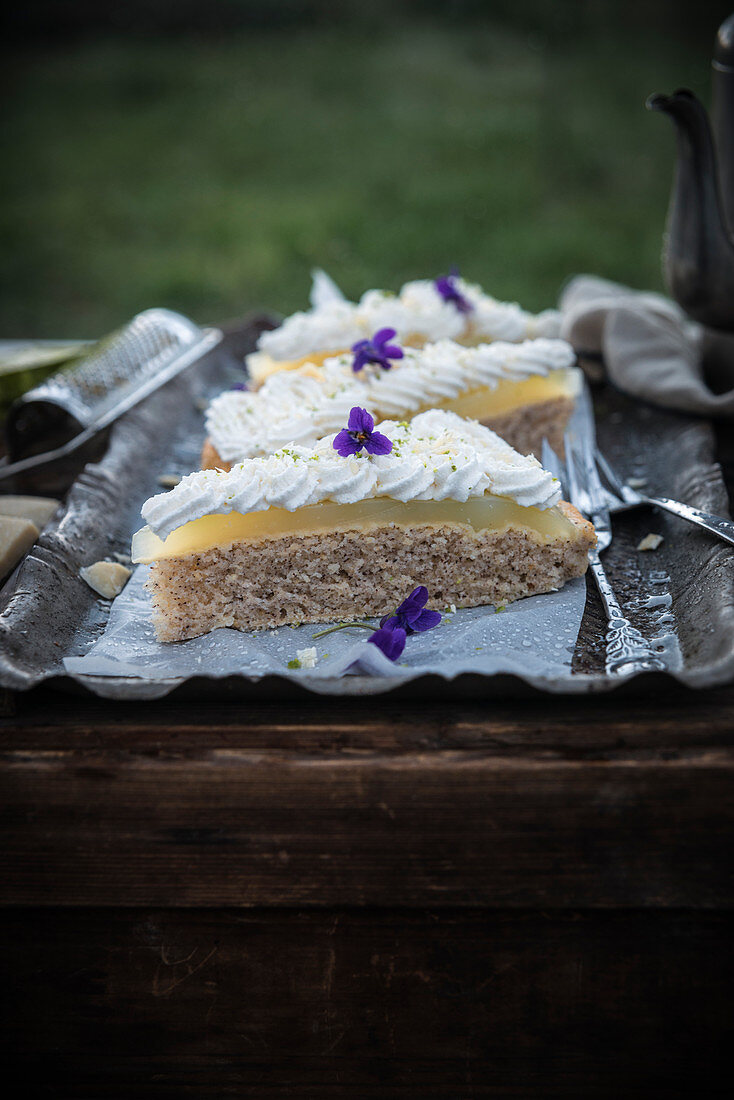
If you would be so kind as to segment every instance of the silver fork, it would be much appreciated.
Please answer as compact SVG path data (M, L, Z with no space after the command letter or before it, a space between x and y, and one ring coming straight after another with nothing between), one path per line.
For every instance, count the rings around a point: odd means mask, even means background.
M665 497L653 496L639 492L626 483L622 479L597 447L595 452L596 462L616 498L612 498L611 510L615 511L647 505L661 508L705 529L730 544L734 544L734 524L732 520L702 511L684 503Z
M640 632L626 619L601 562L600 553L608 548L612 540L612 532L607 495L600 481L595 462L593 441L585 436L579 444L567 434L565 438L569 497L572 504L592 521L597 534L597 547L589 551L590 566L596 582L608 621L608 627L605 638L606 648L606 673L613 676L624 676L643 671L664 669L664 663Z

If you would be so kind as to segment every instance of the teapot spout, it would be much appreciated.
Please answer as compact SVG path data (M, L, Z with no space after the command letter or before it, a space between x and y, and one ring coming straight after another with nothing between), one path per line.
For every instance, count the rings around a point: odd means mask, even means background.
M662 270L670 293L692 318L710 327L734 331L734 245L724 222L717 179L716 160L708 117L701 103L691 91L679 90L672 95L654 94L646 101L648 109L665 113L672 119L676 129L678 154L667 220Z

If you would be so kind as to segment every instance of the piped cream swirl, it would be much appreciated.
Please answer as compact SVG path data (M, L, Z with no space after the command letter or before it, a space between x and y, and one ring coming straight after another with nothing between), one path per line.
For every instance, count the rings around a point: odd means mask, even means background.
M389 455L374 456L363 452L343 459L334 449L331 433L311 447L294 445L266 457L248 459L227 472L212 470L189 474L173 490L150 498L141 509L144 520L161 539L183 524L206 515L255 512L277 507L292 511L328 500L345 505L382 496L401 501L453 499L460 502L487 494L507 498L524 507L551 508L561 499L557 481L531 456L521 456L490 430L445 411L431 410L415 417L410 423L385 420L376 427L394 443Z
M357 303L331 298L309 311L299 311L287 318L279 328L262 334L258 342L258 351L277 361L296 360L313 353L333 351L345 348L385 327L395 328L398 339L423 342L450 339L474 341L504 340L514 342L538 336L554 337L560 333L560 314L555 310L548 310L536 315L522 309L518 304L501 302L486 293L478 286L457 278L456 287L472 306L472 312L462 313L453 302L443 300L432 280L417 280L405 284L397 295L378 290L367 291Z

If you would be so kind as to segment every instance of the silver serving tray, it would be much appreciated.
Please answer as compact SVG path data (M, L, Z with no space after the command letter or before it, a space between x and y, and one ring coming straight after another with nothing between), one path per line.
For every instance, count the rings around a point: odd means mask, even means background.
M72 484L65 506L0 592L0 685L12 690L27 690L43 682L117 699L150 699L176 692L219 699L246 697L288 698L310 689L279 676L249 677L144 680L66 674L62 657L84 654L104 629L109 609L79 578L80 565L128 550L131 534L140 524L140 503L159 490L161 474L180 474L197 467L203 432L202 406L210 396L242 379L241 355L253 347L258 332L271 324L264 317L229 333L218 348L119 420L112 429L107 450L99 463L88 465ZM604 560L613 584L634 625L649 635L662 615L649 572L665 579L664 591L672 597L671 607L661 609L673 617L683 661L675 672L646 672L622 681L604 674L604 622L592 584L570 674L559 678L464 675L450 681L428 675L404 684L361 675L318 682L318 692L339 695L379 694L388 690L407 696L461 698L546 692L571 694L620 690L648 693L668 689L676 682L691 688L717 687L734 679L734 549L671 516L640 510L615 517L615 539ZM709 423L635 403L607 387L594 392L600 445L624 472L647 476L649 488L711 512L728 515L727 493L714 454L714 437ZM651 529L665 535L661 549L645 557L644 583L635 546Z

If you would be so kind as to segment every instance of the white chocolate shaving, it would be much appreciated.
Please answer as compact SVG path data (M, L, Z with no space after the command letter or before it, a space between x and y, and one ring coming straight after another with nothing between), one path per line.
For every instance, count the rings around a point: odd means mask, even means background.
M654 533L648 533L639 543L637 547L637 551L652 551L657 550L664 540L662 535Z
M131 575L131 570L118 562L99 561L91 565L80 569L80 575L87 585L104 598L113 599L121 592Z

